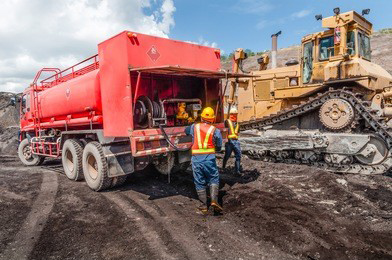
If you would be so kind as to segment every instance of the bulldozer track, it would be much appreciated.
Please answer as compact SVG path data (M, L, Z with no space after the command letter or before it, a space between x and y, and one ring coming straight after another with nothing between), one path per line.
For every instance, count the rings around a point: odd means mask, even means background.
M368 126L374 131L368 134L375 134L384 140L389 150L390 150L386 159L381 163L377 165L365 165L356 163L348 165L335 166L322 162L309 162L309 164L329 171L347 173L374 174L385 174L392 166L392 156L391 152L392 142L392 135L388 126L384 118L377 116L367 104L366 101L360 100L361 94L359 93L354 93L344 88L339 90L331 89L314 97L310 97L308 101L294 106L291 108L263 118L256 120L242 122L240 126L240 130L252 130L250 129L264 130L264 127L270 126L298 116L303 115L318 108L328 100L336 98L348 101L353 107L359 118L365 120ZM292 159L287 159L282 162L289 163L301 163L300 161Z

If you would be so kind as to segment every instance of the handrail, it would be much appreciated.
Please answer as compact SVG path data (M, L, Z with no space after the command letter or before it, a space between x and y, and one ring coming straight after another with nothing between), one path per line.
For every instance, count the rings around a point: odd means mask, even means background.
M39 71L38 71L36 75L32 84L32 85L36 85L37 82L43 71L44 72L52 72L57 73L52 76L54 76L61 72L62 71L58 68L43 68Z
M69 79L66 80L68 80L76 77L81 75L81 74L77 72L80 72L86 69L86 68L90 69L96 69L99 67L98 54L96 54L74 65L63 70L58 69L57 73L49 77L44 79L40 82L42 85L47 84L54 83L52 82L56 81L53 85L57 85L57 81L65 77L69 76ZM74 68L90 60L94 61L90 64L77 70ZM64 75L64 72L70 71L68 70L71 70L71 72L67 74ZM50 79L54 79L50 81L49 82Z

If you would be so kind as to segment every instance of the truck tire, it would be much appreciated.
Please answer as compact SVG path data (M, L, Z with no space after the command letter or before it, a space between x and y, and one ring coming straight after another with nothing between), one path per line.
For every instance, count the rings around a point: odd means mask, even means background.
M62 150L62 162L65 174L66 175L68 179L72 180L77 181L83 180L83 168L82 164L83 152L82 143L79 141L75 139L69 139L64 142L64 144Z
M108 177L108 167L106 158L105 158L101 144L98 142L94 141L87 144L84 149L83 154L83 171L85 179L87 184L91 189L95 191L99 191L104 190L110 187L112 183L112 178Z
M18 154L19 158L24 165L27 166L36 166L41 165L45 158L46 157L35 155L33 155L31 149L30 144L28 139L27 138L23 140L22 140L18 147Z
M118 187L122 185L126 182L127 178L127 176L116 176L118 177L113 177L112 180L111 188Z

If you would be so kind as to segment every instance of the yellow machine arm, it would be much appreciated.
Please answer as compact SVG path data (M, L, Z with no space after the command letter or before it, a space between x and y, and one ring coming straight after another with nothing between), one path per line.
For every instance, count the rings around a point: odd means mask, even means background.
M235 51L233 59L233 73L239 73L242 61L247 58L247 56L243 49L240 48ZM230 89L229 96L227 101L229 105L228 107L228 111L230 111L230 109L233 103L234 103L234 99L238 82L238 81L237 77L235 80L231 80L230 83Z

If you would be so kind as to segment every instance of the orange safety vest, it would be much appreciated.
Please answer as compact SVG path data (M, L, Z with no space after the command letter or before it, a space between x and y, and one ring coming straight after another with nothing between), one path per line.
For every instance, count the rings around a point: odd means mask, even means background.
M237 123L235 130L233 124L233 123L229 118L227 121L229 125L229 132L228 139L238 139L239 125L239 123Z
M194 139L192 147L192 153L193 155L200 154L214 154L215 152L215 146L213 142L213 136L216 128L212 125L211 125L204 123L199 123L194 125Z

